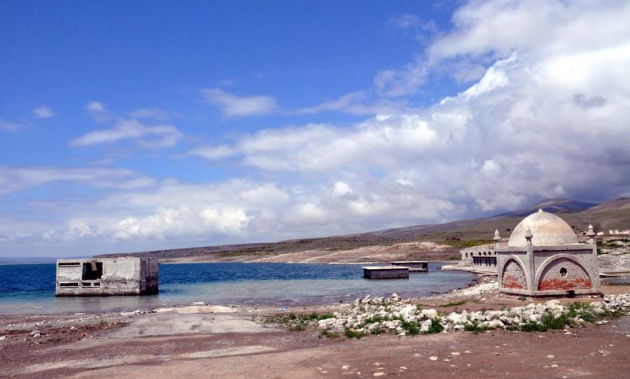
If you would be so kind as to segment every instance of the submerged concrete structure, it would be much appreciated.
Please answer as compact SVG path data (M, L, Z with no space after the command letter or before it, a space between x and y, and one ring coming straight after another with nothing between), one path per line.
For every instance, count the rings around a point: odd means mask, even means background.
M408 267L410 272L428 272L428 261L394 261L390 263L393 266L404 267Z
M364 278L369 279L409 279L409 267L396 266L390 265L392 266L371 266L363 267L364 273Z
M56 296L94 296L158 294L159 267L157 258L120 257L122 258L85 259L58 259L56 267Z
M588 243L579 243L577 235L567 223L556 215L540 210L521 221L512 232L507 245L499 244L500 236L495 232L498 278L500 291L509 294L532 296L544 296L600 294L600 283L596 257L597 251L594 232L591 225L587 234L589 238Z

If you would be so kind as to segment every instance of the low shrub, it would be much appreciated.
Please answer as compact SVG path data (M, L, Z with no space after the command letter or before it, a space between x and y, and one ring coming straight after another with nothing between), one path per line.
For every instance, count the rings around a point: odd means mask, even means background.
M541 324L544 326L545 330L559 330L564 329L566 325L570 323L569 319L566 313L559 316L555 316L550 313L544 313L541 317Z
M464 330L473 332L476 334L490 330L490 328L486 326L481 326L477 321L474 321L464 324Z
M427 334L433 334L440 333L445 330L444 329L444 328L441 324L441 319L434 319L430 320L432 321L428 331L424 333Z
M365 336L365 333L353 330L354 329L346 328L344 331L344 335L349 338L354 338L359 339Z
M306 327L304 324L300 323L293 325L290 326L289 330L292 331L303 331L307 328Z

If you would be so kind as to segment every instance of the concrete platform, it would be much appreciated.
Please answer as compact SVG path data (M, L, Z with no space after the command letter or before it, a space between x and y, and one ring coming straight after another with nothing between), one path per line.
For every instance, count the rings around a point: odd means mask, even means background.
M394 261L390 263L394 266L403 267L408 267L410 272L428 272L428 261Z

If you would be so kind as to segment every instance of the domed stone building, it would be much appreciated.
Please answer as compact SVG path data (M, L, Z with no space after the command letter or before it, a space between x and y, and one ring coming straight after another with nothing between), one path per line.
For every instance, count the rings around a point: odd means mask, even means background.
M589 226L588 243L580 243L576 234L566 222L556 215L540 210L521 221L514 229L506 246L498 243L500 239L499 232L495 232L498 278L500 291L504 293L529 296L546 296L600 294L600 284L596 258L597 252L593 229Z

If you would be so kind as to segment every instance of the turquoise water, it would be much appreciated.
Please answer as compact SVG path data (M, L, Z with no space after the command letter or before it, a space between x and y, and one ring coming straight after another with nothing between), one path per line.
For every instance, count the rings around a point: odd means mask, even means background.
M431 262L428 273L412 273L409 279L387 280L367 280L362 278L362 265L296 264L272 263L201 263L197 264L160 264L159 282L160 290L158 295L142 296L91 297L55 297L55 264L27 265L10 265L0 266L0 314L57 313L96 312L143 309L165 306L182 305L200 301L216 305L227 305L272 306L285 307L316 304L328 304L342 301L349 302L364 296L388 296L395 292L404 297L414 297L447 292L454 289L466 287L477 277L473 274L453 271L439 271L440 264Z

